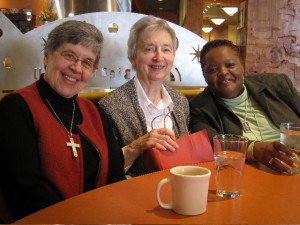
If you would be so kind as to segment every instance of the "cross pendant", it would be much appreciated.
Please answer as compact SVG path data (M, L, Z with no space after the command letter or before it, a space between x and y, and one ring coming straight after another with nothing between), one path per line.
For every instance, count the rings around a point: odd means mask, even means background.
M73 156L73 157L77 158L75 157L78 157L78 154L76 148L80 148L80 145L74 142L74 140L71 136L70 138L69 136L70 142L65 142L67 143L67 147L71 147L72 148Z

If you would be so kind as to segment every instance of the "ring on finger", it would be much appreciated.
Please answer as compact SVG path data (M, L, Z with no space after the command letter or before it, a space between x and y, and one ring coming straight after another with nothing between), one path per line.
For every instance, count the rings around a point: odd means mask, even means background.
M272 157L269 161L268 163L271 165L273 164L274 157Z

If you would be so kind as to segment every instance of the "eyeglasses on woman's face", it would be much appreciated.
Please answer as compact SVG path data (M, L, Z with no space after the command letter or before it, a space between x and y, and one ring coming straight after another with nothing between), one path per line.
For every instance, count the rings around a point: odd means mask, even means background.
M64 51L60 52L60 55L67 61L72 64L76 64L79 60L81 63L81 67L86 70L90 72L93 72L98 69L96 64L90 59L79 59L79 57L73 52L69 50Z

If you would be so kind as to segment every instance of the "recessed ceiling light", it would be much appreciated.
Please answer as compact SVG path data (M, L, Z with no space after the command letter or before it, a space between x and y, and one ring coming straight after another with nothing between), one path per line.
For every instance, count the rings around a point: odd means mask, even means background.
M214 24L218 25L222 24L225 20L226 19L220 18L212 18L211 20Z
M209 33L213 28L211 27L202 27L202 29L205 33Z
M238 8L236 7L222 7L222 8L229 16L233 16L238 10Z

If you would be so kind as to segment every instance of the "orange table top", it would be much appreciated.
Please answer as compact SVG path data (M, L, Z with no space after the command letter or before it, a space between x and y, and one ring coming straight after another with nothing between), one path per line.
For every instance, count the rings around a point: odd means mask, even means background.
M207 210L204 214L195 216L184 216L177 214L170 210L162 209L156 201L156 188L157 184L161 179L169 176L169 170L153 173L102 187L56 204L26 217L16 222L30 224L34 223L49 224L85 224L100 223L105 224L109 223L118 224L139 224L143 223L152 224L189 224L196 223L200 224L204 223L215 224L255 224L273 224L282 224L287 223L291 224L300 223L300 175L289 176L275 173L267 169L262 170L250 165L245 165L241 194L238 198L232 199L226 199L220 198L215 195L215 171L214 162L198 164L212 171L210 182ZM168 202L171 197L170 186L162 188L162 196L164 201Z

